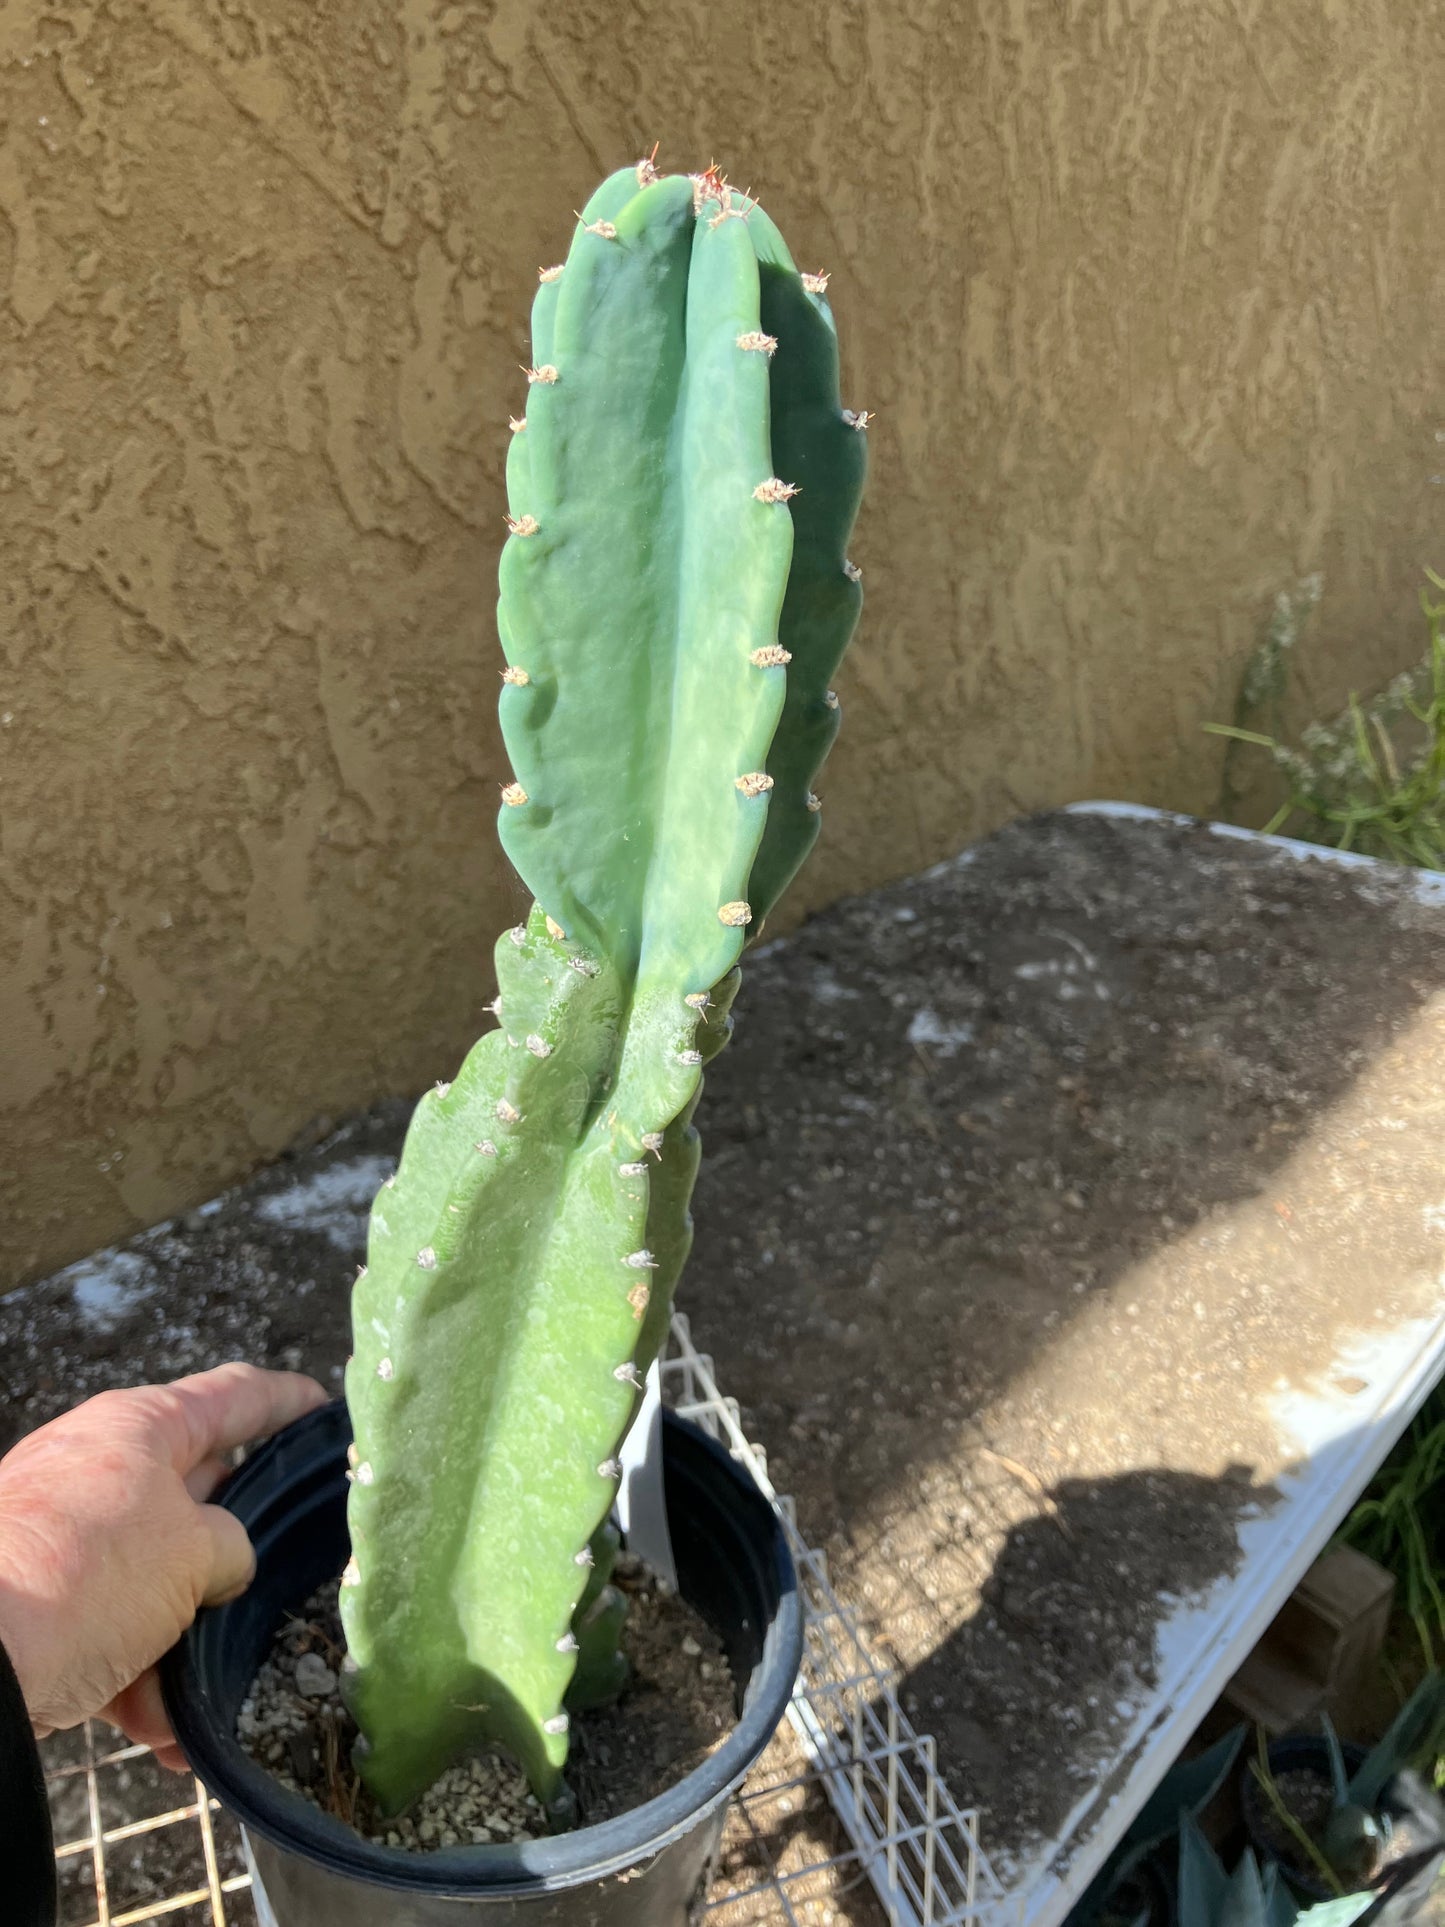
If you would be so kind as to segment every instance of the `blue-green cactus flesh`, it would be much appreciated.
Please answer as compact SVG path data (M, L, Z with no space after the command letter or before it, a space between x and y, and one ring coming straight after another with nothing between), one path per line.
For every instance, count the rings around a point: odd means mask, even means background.
M526 415L508 451L509 535L501 558L502 728L513 771L500 808L502 843L536 901L527 923L498 942L499 1027L476 1044L455 1080L419 1104L396 1177L378 1196L353 1305L354 1349L345 1384L356 1437L343 1608L361 1771L383 1811L405 1808L456 1756L494 1744L512 1752L551 1811L564 1812L569 1711L598 1702L622 1682L606 1523L642 1375L659 1349L692 1230L687 1208L700 1150L693 1118L704 1064L726 1040L741 948L817 834L810 784L837 725L829 680L856 623L860 591L844 550L861 489L864 438L839 404L833 327L819 287L799 276L768 217L713 176L655 178L648 166L611 176L584 209L563 268L545 273L535 301Z

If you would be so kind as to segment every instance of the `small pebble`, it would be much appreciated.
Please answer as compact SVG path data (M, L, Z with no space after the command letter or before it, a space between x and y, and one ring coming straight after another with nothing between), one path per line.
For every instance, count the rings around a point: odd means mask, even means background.
M329 1697L335 1691L337 1682L336 1675L316 1652L304 1652L296 1660L295 1679L296 1691L305 1698L318 1699Z

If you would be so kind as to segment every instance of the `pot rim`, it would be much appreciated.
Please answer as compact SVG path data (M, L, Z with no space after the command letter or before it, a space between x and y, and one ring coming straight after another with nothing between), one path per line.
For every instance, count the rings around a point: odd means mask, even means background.
M343 1876L396 1891L466 1898L510 1898L588 1884L639 1867L700 1824L742 1781L770 1740L791 1700L804 1645L798 1580L780 1517L750 1475L719 1444L691 1422L664 1411L664 1441L674 1470L697 1485L700 1469L720 1508L735 1513L739 1506L764 1508L772 1525L768 1550L778 1597L736 1726L716 1752L672 1787L609 1821L529 1842L449 1848L423 1854L366 1841L347 1826L283 1787L248 1754L214 1714L198 1665L201 1643L218 1609L206 1609L160 1664L163 1698L177 1739L201 1781L242 1824L289 1852ZM340 1479L350 1430L343 1400L304 1416L250 1455L215 1501L236 1512L270 1485L269 1468L284 1440L293 1451L309 1431L334 1433L317 1451L338 1455ZM696 1470L684 1469L691 1454Z

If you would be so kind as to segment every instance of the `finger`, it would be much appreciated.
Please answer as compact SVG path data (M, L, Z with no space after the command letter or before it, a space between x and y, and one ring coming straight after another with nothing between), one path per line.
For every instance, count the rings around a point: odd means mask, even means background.
M254 1577L256 1565L255 1554L245 1528L234 1515L220 1507L207 1504L198 1509L210 1538L210 1567L200 1602L207 1607L225 1604L245 1591Z
M183 1482L190 1497L199 1503L208 1500L219 1486L229 1475L232 1468L228 1461L218 1456L213 1456L206 1459L186 1474Z
M154 1757L161 1766L177 1774L189 1774L191 1770L188 1760L178 1745L171 1745L154 1748Z
M207 1458L225 1453L251 1440L267 1437L325 1402L328 1395L314 1379L298 1373L268 1371L238 1361L178 1380L165 1389L158 1406L178 1471L189 1472Z
M176 1750L174 1735L165 1709L158 1676L154 1668L150 1668L115 1697L98 1715L122 1729L132 1742L153 1748L158 1754L164 1749Z

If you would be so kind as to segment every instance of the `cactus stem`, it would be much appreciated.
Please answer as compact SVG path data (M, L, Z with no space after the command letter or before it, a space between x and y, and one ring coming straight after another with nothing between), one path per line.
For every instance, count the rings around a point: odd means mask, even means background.
M616 1646L624 1599L603 1589L619 1538L603 1519L627 1472L620 1442L641 1403L690 1238L697 1088L728 1033L739 949L758 933L817 830L798 815L839 719L818 713L862 601L853 576L838 588L867 450L865 411L844 415L828 304L805 288L768 215L719 168L656 181L655 151L620 168L574 223L565 264L538 267L527 388L501 398L511 429L501 548L500 751L493 802L503 845L526 887L527 912L497 947L493 1017L445 1100L418 1107L394 1194L379 1190L370 1227L371 1274L354 1301L352 1587L340 1596L360 1674L344 1684L362 1733L354 1758L382 1812L400 1812L450 1760L499 1746L526 1767L538 1805L553 1808L568 1746L568 1714L624 1671ZM557 1456L556 1412L572 1442Z
M342 1574L340 1583L344 1587L353 1587L360 1584L360 1571L356 1560L353 1555L347 1562Z
M826 292L830 278L830 273L805 273L801 275L802 284L806 292L815 295L822 295Z
M856 411L845 408L842 412L842 419L855 430L864 431L876 417L875 412L865 409Z
M829 689L825 693L824 699L825 706L830 709L838 709L840 705L836 691Z
M810 791L807 795L806 802L806 808L811 813L817 813L821 811L822 805L821 799L815 793Z
M850 560L844 560L843 571L845 577L851 582L862 581L862 570Z

